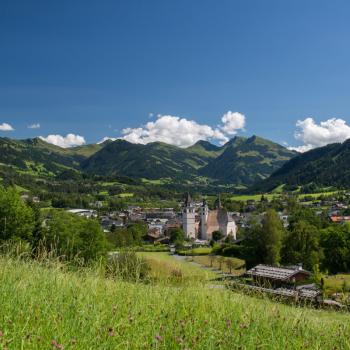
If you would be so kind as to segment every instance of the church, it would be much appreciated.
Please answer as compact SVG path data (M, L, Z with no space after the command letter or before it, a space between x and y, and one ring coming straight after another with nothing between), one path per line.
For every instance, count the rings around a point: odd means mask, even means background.
M191 196L187 193L182 213L183 228L186 238L205 240L211 240L213 231L219 231L226 237L231 235L235 241L236 238L237 226L231 214L227 210L222 207L220 197L215 201L214 210L210 210L205 200L199 208L199 218L196 212L196 208Z

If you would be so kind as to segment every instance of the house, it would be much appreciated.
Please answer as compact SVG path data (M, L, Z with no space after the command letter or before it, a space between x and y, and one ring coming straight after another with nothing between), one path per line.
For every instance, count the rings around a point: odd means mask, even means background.
M255 284L269 284L273 286L279 285L277 286L293 283L302 281L308 279L311 275L311 273L305 270L301 266L279 267L260 264L246 272L247 275L252 277Z
M108 231L113 227L123 227L124 225L124 224L122 220L118 220L112 219L108 217L102 217L101 221L101 225L103 228L103 229Z
M97 217L97 212L95 210L85 209L69 209L71 210L67 210L67 212L80 216L88 218L92 218Z
M337 215L333 215L329 217L329 218L332 223L341 223L350 222L350 216L343 216Z
M159 229L157 228L151 228L150 230L149 228L147 235L144 237L145 241L153 243L157 241L161 236L161 233Z

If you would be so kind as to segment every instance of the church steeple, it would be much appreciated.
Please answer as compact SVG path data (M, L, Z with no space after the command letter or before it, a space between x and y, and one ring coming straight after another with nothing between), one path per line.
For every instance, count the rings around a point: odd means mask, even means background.
M185 195L185 207L193 206L192 205L192 199L189 192L188 191Z
M216 200L214 204L215 209L220 209L222 208L221 197L219 193L217 200L216 198Z

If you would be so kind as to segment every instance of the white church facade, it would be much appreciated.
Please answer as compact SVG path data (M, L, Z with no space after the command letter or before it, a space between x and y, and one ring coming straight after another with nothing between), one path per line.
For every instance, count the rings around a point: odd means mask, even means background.
M211 211L204 200L199 210L199 226L196 220L196 212L194 204L189 194L186 195L186 196L182 214L183 228L186 238L193 239L197 238L203 240L211 240L213 231L220 231L223 235L225 237L231 236L235 241L237 232L237 226L231 214L226 209L222 208L220 198L215 203L215 208Z

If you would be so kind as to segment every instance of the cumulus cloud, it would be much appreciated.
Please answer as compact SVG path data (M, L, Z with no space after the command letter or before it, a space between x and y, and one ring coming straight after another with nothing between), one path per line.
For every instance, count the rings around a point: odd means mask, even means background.
M6 123L2 123L1 125L0 123L0 131L13 131L14 129L10 124Z
M245 124L245 116L238 112L227 111L229 112L225 113L221 119L223 126L221 126L221 130L229 135L235 135L237 132L237 130L244 130Z
M70 133L65 136L59 135L49 135L45 137L40 136L41 139L47 142L63 148L78 146L85 144L86 142L83 136L77 135Z
M222 123L215 128L204 124L200 124L192 120L169 115L158 115L157 119L153 122L148 122L145 126L136 128L126 128L122 130L122 139L126 140L133 143L138 143L145 144L157 141L163 142L181 147L187 147L195 143L200 140L215 140L223 144L229 140L228 136L236 134L238 130L242 130L245 125L245 116L239 113L228 111L221 119Z
M313 118L307 118L304 120L298 120L296 124L298 129L295 133L295 138L298 140L303 142L303 145L296 147L291 147L289 148L300 152L304 152L314 148L323 146L331 143L342 142L349 138L350 138L350 126L347 125L345 120L341 119L332 118L317 124Z
M34 123L27 126L29 127L27 128L32 129L39 129L41 127L40 123Z

